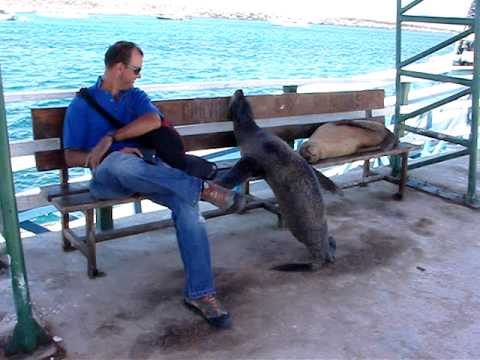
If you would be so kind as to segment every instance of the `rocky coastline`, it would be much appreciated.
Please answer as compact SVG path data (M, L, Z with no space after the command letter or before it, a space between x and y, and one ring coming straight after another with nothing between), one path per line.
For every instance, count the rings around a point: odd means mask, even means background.
M68 18L68 14L83 15L128 15L151 16L176 19L203 18L213 18L270 21L276 23L282 23L306 26L313 24L343 26L378 28L395 28L395 22L347 17L338 17L326 18L311 16L295 16L268 12L264 8L252 9L242 9L238 7L217 6L196 4L186 5L180 2L144 0L138 1L132 7L130 2L106 0L91 0L87 1L79 0L49 0L45 1L37 0L0 0L0 9L18 13L39 13L43 14L54 13L62 13ZM427 24L413 24L405 28L421 31L449 31L450 29L444 27Z

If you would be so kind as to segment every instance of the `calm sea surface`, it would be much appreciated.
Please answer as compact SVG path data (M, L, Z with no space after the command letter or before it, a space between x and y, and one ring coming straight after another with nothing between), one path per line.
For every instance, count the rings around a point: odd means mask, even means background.
M138 16L91 16L85 19L66 19L42 17L31 14L19 14L23 21L0 22L0 54L4 91L9 92L25 90L70 89L92 84L103 71L103 55L108 45L118 40L128 40L137 42L145 52L145 61L142 79L136 83L140 87L145 84L161 83L326 77L345 77L393 68L395 60L395 30L312 25L305 28L273 25L267 22L211 19L195 19L184 21L161 21L154 17ZM15 103L7 104L7 119L11 141L31 138L29 107L33 105L49 106L69 103L64 100ZM449 37L448 33L404 32L403 39L408 48L404 48L404 57L417 53ZM38 174L31 169L15 173L16 190L20 191L51 182L56 178L56 173L46 173ZM154 93L150 94L153 99L230 95L232 90L204 91ZM268 93L280 89L252 89L249 93Z

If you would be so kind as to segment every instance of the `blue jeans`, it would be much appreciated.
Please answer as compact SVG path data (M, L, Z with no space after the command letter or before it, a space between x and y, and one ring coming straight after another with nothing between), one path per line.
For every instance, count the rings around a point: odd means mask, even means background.
M114 199L128 196L138 193L146 196L149 200L167 207L172 211L172 218L175 224L177 240L185 271L186 282L185 289L185 296L189 299L196 299L215 292L205 220L200 214L198 203L202 186L202 180L188 175L182 171L171 167L160 161L158 164L152 165L147 163L137 156L116 151L108 155L94 171L90 187L91 194L98 199Z

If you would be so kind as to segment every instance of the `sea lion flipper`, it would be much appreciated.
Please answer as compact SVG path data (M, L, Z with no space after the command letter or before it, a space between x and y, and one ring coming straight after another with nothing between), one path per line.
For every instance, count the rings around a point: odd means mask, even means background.
M377 145L373 146L363 147L359 148L358 151L360 153L372 151L376 151L380 150L385 151L390 150L395 147L398 143L398 140L396 140L394 134L389 131L387 131L386 135L382 142Z
M377 132L383 127L387 132L389 131L385 126L377 122L369 120L344 120L346 121L341 121L335 122L336 127L337 126L350 126L359 128L370 131Z
M261 175L261 169L257 161L250 157L243 157L223 176L222 176L218 182L218 184L230 189L243 183L248 179L252 177Z
M315 175L316 175L321 187L330 192L343 196L343 192L342 189L337 186L333 181L318 170L312 167L314 171Z
M398 140L396 139L394 135L391 131L387 130L387 133L384 139L378 146L383 150L389 150L393 148L394 146L398 144Z
M359 150L362 152L368 151L383 150L389 150L393 148L398 142L395 138L394 134L387 128L382 124L369 120L347 120L345 121L341 121L334 123L338 126L344 125L349 126L360 128L369 131L375 132L384 131L385 133L384 137L381 143L374 146L364 147Z

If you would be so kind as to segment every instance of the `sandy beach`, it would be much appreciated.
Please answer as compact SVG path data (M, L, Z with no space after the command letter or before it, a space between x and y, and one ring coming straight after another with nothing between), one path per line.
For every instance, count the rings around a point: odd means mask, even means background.
M241 2L213 0L206 0L198 3L194 3L184 0L163 0L159 1L149 0L130 1L126 0L92 0L88 1L80 0L49 0L45 1L37 0L0 0L0 9L16 12L30 12L74 14L82 14L86 15L97 14L162 16L169 17L202 17L291 21L301 21L305 23L356 26L383 27L391 27L395 25L396 11L396 1L392 0L342 0L317 2L306 0L298 0L294 3L279 3L269 0L265 1L245 0ZM441 9L436 0L427 0L408 13L414 15L447 16L466 16L471 0L443 0ZM455 30L459 28L450 26L426 24L416 24L412 27L434 30Z

